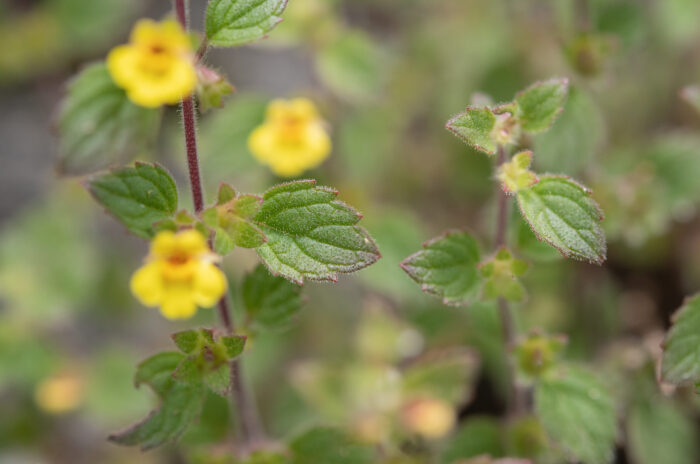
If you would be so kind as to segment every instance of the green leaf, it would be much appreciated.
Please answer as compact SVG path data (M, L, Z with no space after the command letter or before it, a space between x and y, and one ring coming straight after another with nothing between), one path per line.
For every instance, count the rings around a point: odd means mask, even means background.
M186 354L190 354L196 351L200 348L201 344L201 335L199 330L186 330L188 331L179 332L172 335L172 338L176 345L182 352Z
M370 37L360 31L356 30L351 32L345 32L338 35L337 39L331 41L320 50L317 57L318 74L324 83L328 87L339 96L354 103L361 102L375 102L377 96L381 94L381 90L385 81L385 71L387 67L387 61L379 44L372 41Z
M140 107L130 101L123 90L115 85L103 62L87 66L69 85L67 94L62 103L57 122L59 138L59 171L68 174L82 174L98 170L132 156L144 153L154 143L160 121L161 110Z
M492 136L492 133L496 124L496 115L488 108L475 108L467 107L465 111L455 116L447 122L446 128L451 131L469 145L476 149L491 155L495 154L496 150L496 144Z
M568 79L553 79L546 81L536 83L516 95L516 101L518 105L517 116L523 130L532 133L538 133L547 130L553 123L562 110L567 97L568 89Z
M586 92L579 88L572 87L563 111L561 115L551 129L534 137L536 160L537 169L548 172L566 172L571 174L579 172L587 168L601 148L605 139L606 127L604 116L596 101Z
M281 21L281 14L287 5L287 0L211 0L207 6L206 15L206 33L207 39L210 45L228 47L240 45L261 39Z
M544 377L537 385L535 391L535 411L545 429L552 439L556 442L571 456L572 460L581 461L591 464L604 464L612 462L617 430L616 412L612 396L594 375L586 370L568 365L559 376Z
M243 352L247 338L246 336L238 335L232 336L224 336L219 338L218 342L225 348L225 352L228 360L231 360L238 356Z
M402 384L404 396L421 398L426 396L444 401L454 406L461 406L469 396L470 390L476 378L476 373L479 363L474 353L466 350L446 350L429 352L411 363L403 372Z
M203 383L216 393L223 396L228 393L230 386L230 362L243 352L247 337L238 335L214 337L214 332L209 329L196 329L175 333L172 337L178 348L188 356L181 361L172 375L177 381L192 385L199 385Z
M209 389L215 393L225 397L230 392L231 384L231 369L230 364L224 364L218 368L204 373L202 379L204 383Z
M281 277L271 275L264 265L258 265L252 272L245 276L242 285L242 295L246 312L255 325L270 330L287 327L300 309L301 301L300 288Z
M482 280L478 268L480 257L478 245L475 239L469 233L457 231L448 231L443 235L423 244L424 249L408 257L400 264L404 271L415 281L421 285L422 290L442 298L444 304L457 305L463 305L468 304L478 297Z
M221 205L229 202L236 198L236 192L234 188L229 185L225 183L221 183L218 190L217 195L217 205Z
M627 435L628 451L636 464L690 464L698 462L697 428L694 422L678 407L671 402L660 397L655 397L647 401L640 401L632 408L627 419Z
M290 447L293 456L291 464L300 464L320 463L327 464L373 464L377 462L377 453L371 446L358 443L342 431L338 429L329 427L316 427L305 432L291 442Z
M218 227L214 229L215 234L214 237L213 248L216 253L222 256L224 256L230 253L234 250L235 246L234 239L223 229Z
M655 195L663 197L663 205L666 210L680 217L690 217L695 211L695 206L700 200L700 184L697 180L697 173L700 168L700 137L694 134L679 132L675 132L657 138L649 148L649 160L653 165Z
M661 368L661 376L664 381L678 385L700 383L700 293L686 300L679 310L673 315L672 324L663 346L663 356Z
M184 358L184 354L173 352L168 352L155 355L138 365L135 381L137 386L143 383L148 384L161 399L161 406L152 412L142 421L123 431L109 436L109 440L122 445L140 445L142 450L147 450L177 439L200 413L204 398L204 391L201 384L191 384L176 381L171 375Z
M257 249L258 253L273 274L282 276L301 285L304 279L337 281L337 273L353 272L370 265L380 258L380 254L373 240L364 229L355 225L362 217L357 211L336 199L337 191L324 187L318 187L312 179L281 184L270 189L264 194L262 207L253 220L267 237L268 241Z
M586 188L564 176L542 176L539 182L530 188L519 190L517 195L521 213L539 239L546 242L558 250L566 257L602 264L606 257L606 247L604 234L600 224L602 213Z
M166 170L157 164L147 164L138 162L132 167L120 168L107 173L90 178L87 182L87 187L95 199L131 231L136 234L147 238L154 235L153 224L169 218L176 212L178 203L177 188L175 182Z
M440 462L444 464L452 464L461 459L465 459L487 454L493 456L502 456L503 450L501 431L499 425L493 418L476 416L468 419L462 424L453 437L449 440L445 449L442 454Z

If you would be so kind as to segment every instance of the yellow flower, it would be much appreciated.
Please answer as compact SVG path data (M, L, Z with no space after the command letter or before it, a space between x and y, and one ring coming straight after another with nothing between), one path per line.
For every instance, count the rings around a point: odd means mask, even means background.
M422 398L411 401L404 406L401 415L404 426L410 431L418 434L428 439L435 439L443 437L452 429L456 422L456 415L454 409L444 401L432 398Z
M60 414L72 411L80 405L83 399L84 393L84 383L82 378L75 374L71 373L65 373L46 378L37 385L35 392L35 400L40 409L52 414Z
M190 38L176 21L168 20L158 23L151 20L139 20L132 30L129 44L118 46L111 50L107 58L108 69L116 85L124 89L131 100L138 105L149 107L156 107L166 104L175 104L194 90L196 83L196 75Z
M218 258L210 249L201 233L192 228L178 233L167 231L159 232L152 241L150 251L145 264L133 274L130 285L132 293L146 306L153 307L160 306L161 313L168 319L179 319L188 318L194 315L198 307L212 307L224 294L227 286L225 276L215 263Z
M285 177L291 177L299 175L306 170L317 166L326 159L331 149L331 142L323 121L319 116L314 104L310 100L301 98L290 100L274 100L268 105L265 122L250 134L248 141L249 149L259 161L269 166L275 174Z

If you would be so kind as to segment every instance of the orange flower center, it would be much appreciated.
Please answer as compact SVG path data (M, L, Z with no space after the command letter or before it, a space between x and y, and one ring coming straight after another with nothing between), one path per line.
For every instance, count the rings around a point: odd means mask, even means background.
M280 142L287 144L298 144L303 141L304 127L306 123L305 119L295 115L289 115L281 118L280 119L277 124L278 128L278 138Z
M186 264L190 259L190 257L184 254L177 254L171 256L167 259L169 263L175 266L180 266Z

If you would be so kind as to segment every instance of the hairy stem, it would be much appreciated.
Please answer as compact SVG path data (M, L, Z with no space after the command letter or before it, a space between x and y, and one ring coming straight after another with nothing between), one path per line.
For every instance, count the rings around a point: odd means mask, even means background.
M238 358L231 363L231 372L230 383L231 389L237 409L241 434L244 443L251 444L258 443L265 440L265 435L259 415L255 399L249 389L244 377L241 362ZM223 296L218 303L220 318L228 333L234 333L234 328L230 313L227 296Z
M254 399L243 376L243 372L240 360L236 359L231 364L231 372L230 385L234 403L237 409L242 441L246 444L252 444L264 440L264 433ZM182 99L182 114L188 165L188 170L193 198L195 212L199 213L203 210L204 200L199 167L194 109L194 97L190 95ZM219 300L218 307L219 317L228 334L234 333L235 328L226 294ZM187 11L186 0L174 0L177 19L185 30L187 30Z
M512 311L508 302L502 297L498 298L498 307L502 330L504 347L506 355L508 391L507 405L509 417L521 414L525 408L526 391L518 384L515 362L510 352L516 344L516 334ZM506 236L508 213L508 198L505 192L499 187L497 209L497 221L494 248L498 249L506 244ZM501 165L507 161L506 150L501 144L497 146L497 166Z

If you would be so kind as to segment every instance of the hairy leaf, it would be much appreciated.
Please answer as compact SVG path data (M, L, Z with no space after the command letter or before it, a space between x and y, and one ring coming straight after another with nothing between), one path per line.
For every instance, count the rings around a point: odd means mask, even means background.
M293 457L292 464L307 464L311 463L336 464L372 464L377 462L376 452L371 446L359 443L339 429L328 427L317 427L309 430L294 439L290 445Z
M246 336L238 335L233 335L231 336L224 336L219 338L218 341L219 344L224 347L227 360L231 360L239 355L243 352L247 338Z
M449 231L443 235L423 244L424 249L406 258L400 265L411 278L421 285L422 290L442 298L445 304L469 304L478 296L482 280L478 267L480 256L478 245L475 239L469 233L457 231Z
M153 224L169 218L176 212L178 200L176 184L168 172L157 164L147 164L138 162L132 167L121 168L101 175L95 176L87 181L87 187L95 199L128 228L132 232L143 237L151 237L154 233Z
M263 204L253 220L267 237L267 242L257 248L258 253L273 274L282 276L298 284L302 284L305 278L313 280L337 280L337 274L356 271L373 263L381 256L374 242L364 229L356 225L361 217L357 211L336 199L337 191L324 187L317 187L312 179L281 184L270 189L263 196Z
M612 462L617 430L616 413L612 396L595 376L582 368L567 366L559 376L544 377L537 385L535 391L535 411L545 429L552 439L557 443L576 461L582 461L588 464L604 464Z
M663 357L661 369L662 380L678 385L696 383L700 382L700 293L686 300L679 310L674 314L672 320L673 324L668 334L663 347Z
M230 362L243 352L247 337L238 335L215 337L213 331L209 329L194 329L173 334L172 338L178 348L187 355L177 367L172 376L178 381L194 385L204 383L214 392L224 396L228 393L230 384Z
M207 6L206 15L206 34L208 42L213 45L228 47L240 45L261 39L281 21L281 14L287 5L287 0L211 0Z
M123 89L116 86L103 63L95 63L86 68L68 85L68 92L62 103L57 123L59 138L59 171L68 174L82 174L104 168L129 156L133 156L146 151L154 141L160 121L160 110L141 107L134 104L128 99Z
M492 135L496 122L496 117L492 111L488 108L474 108L468 107L465 111L455 116L447 122L446 127L466 143L476 149L491 155L496 153L496 144Z
M599 264L605 260L606 254L605 238L600 224L602 214L598 206L590 196L590 191L565 176L542 176L539 182L530 188L519 190L517 195L521 213L539 239L545 241L561 252L564 256Z
M178 348L185 354L191 354L200 349L203 334L202 334L201 330L188 330L176 333L171 336L171 337Z
M143 383L148 384L161 399L161 406L149 414L146 419L123 431L109 436L109 440L122 445L139 445L144 451L177 439L200 413L203 404L204 390L201 384L184 383L176 381L171 375L184 358L184 354L173 352L167 352L155 355L138 365L135 381L137 386Z
M567 97L568 89L568 79L553 79L546 81L536 83L516 95L516 101L518 105L518 119L523 130L528 132L535 133L542 132L548 129L562 110Z
M283 328L289 325L301 306L300 288L281 277L271 275L264 265L259 265L244 278L242 285L242 295L246 311L253 323L267 329Z

